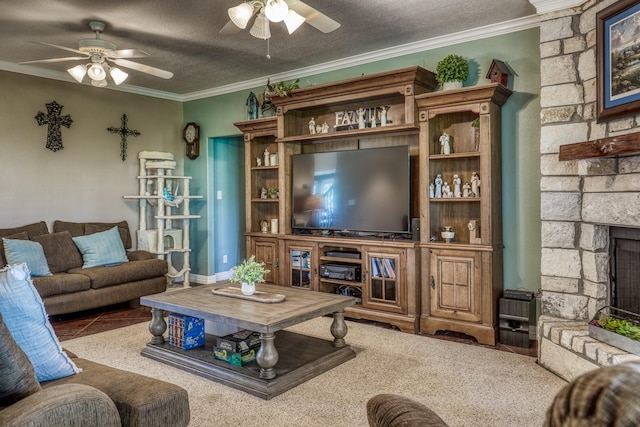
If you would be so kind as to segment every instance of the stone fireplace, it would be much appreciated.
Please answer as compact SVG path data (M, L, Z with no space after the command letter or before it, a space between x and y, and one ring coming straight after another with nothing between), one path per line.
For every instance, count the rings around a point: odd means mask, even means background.
M601 307L612 304L610 256L611 243L622 226L633 233L640 231L640 154L633 156L559 161L560 145L593 140L600 138L640 132L640 114L600 123L596 119L596 12L616 2L612 0L589 0L579 6L542 14L540 33L541 73L541 152L541 314L538 324L538 363L569 381L587 370L629 360L640 360L637 356L590 338L587 323Z

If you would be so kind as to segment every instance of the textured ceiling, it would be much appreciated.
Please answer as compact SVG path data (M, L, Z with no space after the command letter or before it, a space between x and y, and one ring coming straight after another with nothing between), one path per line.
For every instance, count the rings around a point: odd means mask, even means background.
M129 72L128 85L179 95L183 95L347 58L356 55L536 15L536 10L528 0L366 0L304 0L307 4L339 22L342 27L326 35L306 23L290 36L283 23L271 24L270 59L266 58L267 42L253 37L245 30L232 35L218 34L228 21L227 8L240 4L241 0L219 0L206 2L201 0L115 0L101 1L75 0L0 0L0 62L4 62L4 68L33 74L24 66L12 66L18 62L50 58L74 56L71 52L29 42L39 41L77 49L79 39L90 39L95 37L89 28L89 21L98 20L107 24L101 38L115 43L119 49L136 48L149 52L152 56L135 61L174 72L174 78L167 80L134 71ZM29 66L64 73L66 69L84 61L36 64Z

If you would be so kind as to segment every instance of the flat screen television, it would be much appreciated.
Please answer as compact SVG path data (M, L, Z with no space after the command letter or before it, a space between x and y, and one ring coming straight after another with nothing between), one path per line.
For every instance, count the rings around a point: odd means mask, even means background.
M409 147L405 145L389 147L292 155L292 227L293 231L310 230L329 230L349 232L388 233L410 233L410 158Z

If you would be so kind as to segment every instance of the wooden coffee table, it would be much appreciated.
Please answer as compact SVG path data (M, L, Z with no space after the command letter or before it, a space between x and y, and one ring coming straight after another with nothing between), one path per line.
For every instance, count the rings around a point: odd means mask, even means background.
M284 301L276 303L265 303L211 293L213 289L228 287L228 282L214 285L201 286L142 297L139 303L152 308L152 319L149 326L152 338L142 351L142 355L188 371L244 391L264 399L269 399L294 387L355 357L355 353L345 342L347 327L344 320L344 308L355 304L355 298L340 295L269 285L257 285L257 291L285 295ZM201 318L220 326L252 330L260 333L261 345L256 357L256 362L243 366L237 366L214 358L212 352L217 337L206 332L206 346L185 350L166 344L164 336L168 326L164 318L165 311ZM333 341L298 334L282 329L327 314L334 315L330 331Z

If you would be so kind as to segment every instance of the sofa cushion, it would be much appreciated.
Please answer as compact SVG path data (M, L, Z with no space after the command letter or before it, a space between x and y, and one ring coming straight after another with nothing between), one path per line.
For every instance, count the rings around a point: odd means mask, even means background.
M52 233L34 237L30 239L41 244L50 270L53 273L65 272L71 268L81 267L83 263L82 255L73 241L71 234L67 231Z
M72 222L56 220L53 224L53 232L65 231L69 231L73 237L91 234L86 232L86 225L92 225L103 226L109 229L116 226L125 232L126 238L124 241L124 245L126 249L130 249L132 246L131 236L129 231L129 227L127 221L122 221L113 223L97 222Z
M17 233L10 235L4 236L0 236L1 237L3 237L16 240L28 240L29 238L28 233L24 231L22 232ZM4 267L6 264L6 257L4 251L4 245L0 243L0 268Z
M125 249L119 235L118 229L116 226L106 231L94 233L90 235L74 237L72 239L82 254L83 260L83 264L82 268L86 269L93 267L111 265L115 265L128 262Z
M17 227L10 228L0 229L0 237L5 237L22 232L26 232L29 238L39 235L46 234L49 232L46 223L43 221L40 222Z
M4 322L0 312L0 407L8 406L17 401L40 390L41 388L35 374L33 366L26 355L16 343Z
M49 276L52 274L49 269L42 245L40 243L28 240L23 240L2 238L6 259L8 264L17 264L26 263L30 271L31 277L44 276Z
M35 287L42 298L46 298L51 296L65 294L74 293L87 290L91 288L91 278L84 274L73 274L66 272L60 272L51 276L33 277L32 281ZM78 270L83 271L80 267Z
M91 281L91 288L95 289L158 277L166 274L168 270L168 266L166 261L158 259L151 259L142 261L131 261L115 266L104 266L87 269L78 268L69 270L68 273L80 274L88 276Z
M75 374L78 370L74 363L64 353L50 323L41 298L33 285L29 276L27 265L23 263L19 265L12 265L0 271L0 312L3 316L6 325L16 342L26 354L34 368L39 382L55 379Z
M190 412L187 391L179 386L161 380L122 370L80 358L74 360L82 370L80 374L42 385L44 389L62 384L83 384L91 386L107 394L114 402L120 414L122 426L150 427L165 426L187 426L190 418Z

